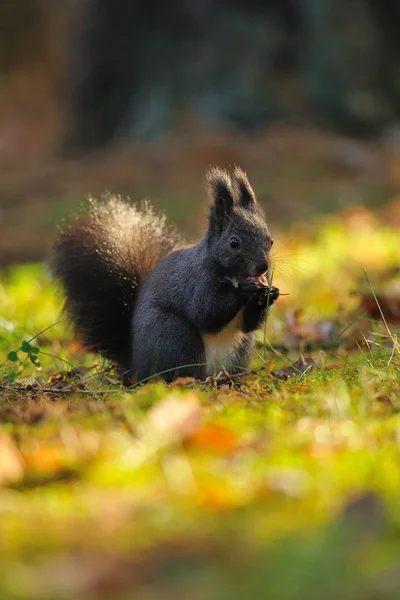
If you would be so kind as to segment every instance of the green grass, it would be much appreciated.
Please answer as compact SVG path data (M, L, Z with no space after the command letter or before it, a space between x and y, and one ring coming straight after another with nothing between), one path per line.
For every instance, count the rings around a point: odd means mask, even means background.
M80 348L60 314L60 302L46 269L40 265L18 267L3 275L0 291L0 415L0 595L1 599L95 597L125 598L254 599L394 600L400 598L400 414L400 364L396 324L370 321L353 290L381 298L384 313L396 299L396 274L388 275L398 263L398 230L362 222L347 224L331 219L317 225L318 235L278 241L276 284L287 294L273 307L254 359L255 373L235 387L195 384L168 386L156 381L130 391L124 390L107 364ZM283 380L275 375L298 358L299 352L314 360L314 369ZM22 343L36 336L31 343L40 365L30 361L31 349ZM8 353L17 351L17 360L7 360Z

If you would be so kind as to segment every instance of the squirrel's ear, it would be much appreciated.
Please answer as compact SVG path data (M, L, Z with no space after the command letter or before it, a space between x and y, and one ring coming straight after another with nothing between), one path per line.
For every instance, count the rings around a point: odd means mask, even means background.
M233 205L233 193L231 181L227 173L217 168L212 168L207 173L206 178L208 193L212 203L211 208L210 223L217 225L221 229L226 216L232 211Z
M255 195L246 175L240 168L236 167L233 174L233 181L237 192L240 205L250 208L254 207L257 203Z

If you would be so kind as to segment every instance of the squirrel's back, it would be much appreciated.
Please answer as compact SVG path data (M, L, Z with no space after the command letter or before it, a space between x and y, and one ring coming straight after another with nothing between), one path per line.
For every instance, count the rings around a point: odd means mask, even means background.
M138 207L123 202L119 197L110 197L99 202L92 200L89 214L81 214L63 228L54 247L52 262L53 273L61 284L66 299L65 307L75 326L80 339L89 348L118 363L123 371L129 371L131 355L131 322L137 294L137 289L158 261L180 246L180 239L176 230L166 219L165 215L156 213L149 202L144 202Z

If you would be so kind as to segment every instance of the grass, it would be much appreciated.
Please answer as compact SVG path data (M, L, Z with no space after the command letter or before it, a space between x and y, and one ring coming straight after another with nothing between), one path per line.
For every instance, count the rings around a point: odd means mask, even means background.
M60 315L60 300L43 265L18 266L4 275L0 289L0 409L0 597L7 599L42 598L170 598L232 600L245 598L278 600L303 599L393 600L400 598L400 463L399 459L400 427L400 357L393 307L397 301L398 230L375 221L365 210L348 218L328 219L315 225L315 231L277 241L275 284L288 294L273 307L254 359L254 373L234 387L180 381L171 387L155 381L130 391L122 388L111 368L97 357L85 353ZM379 305L388 322L374 321L362 302L367 298ZM313 368L289 370L301 353Z

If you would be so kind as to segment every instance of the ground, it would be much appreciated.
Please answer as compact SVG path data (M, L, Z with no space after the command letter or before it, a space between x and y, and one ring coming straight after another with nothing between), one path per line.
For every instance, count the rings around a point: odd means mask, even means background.
M201 383L181 379L169 387L157 381L129 389L123 388L109 364L81 349L60 312L61 303L45 266L37 264L14 267L4 274L0 288L0 596L6 599L47 598L109 598L262 599L388 600L400 598L400 519L398 509L400 498L400 356L397 336L400 313L398 205L395 201L378 215L360 206L335 217L330 215L313 220L309 227L294 225L276 239L274 283L285 293L274 306L260 338L251 373L239 381L211 380Z

